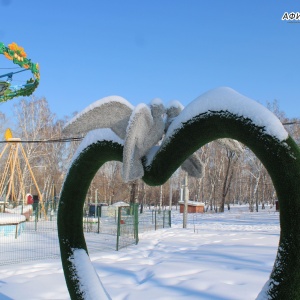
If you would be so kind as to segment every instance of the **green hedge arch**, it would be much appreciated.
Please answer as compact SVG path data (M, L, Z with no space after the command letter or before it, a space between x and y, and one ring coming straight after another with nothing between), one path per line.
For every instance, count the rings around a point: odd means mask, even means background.
M105 162L113 160L122 161L123 149L123 145L109 140L107 141L100 141L85 148L71 166L67 175L60 198L58 213L58 221L57 219L59 241L60 245L61 257L65 278L71 299L111 299L108 295L93 297L91 296L92 292L82 283L82 278L88 274L82 274L77 270L73 260L75 250L84 250L88 255L88 250L86 244L83 231L83 209L84 203L90 184L96 173Z
M187 157L204 145L216 139L223 138L229 138L236 139L250 148L265 166L272 179L280 205L280 222L281 230L277 256L270 277L258 299L300 299L300 170L300 149L290 136L282 141L266 132L264 127L256 125L251 119L226 111L207 111L191 118L175 131L160 148L156 154L151 165L147 166L147 158L144 159L145 174L143 180L149 185L161 185L171 176ZM102 164L111 160L122 161L122 145L117 142L108 141L104 139L88 146L80 153L72 165L67 176L62 190L59 207L58 222L58 229L62 261L67 285L72 299L85 299L81 281L76 272L70 260L75 249L82 249L88 253L84 238L82 224L82 214L84 201L89 185L95 174Z

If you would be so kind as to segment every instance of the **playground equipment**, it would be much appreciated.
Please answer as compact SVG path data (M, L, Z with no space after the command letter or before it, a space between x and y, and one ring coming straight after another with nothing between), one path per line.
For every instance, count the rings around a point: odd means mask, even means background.
M0 235L3 236L14 236L16 240L18 238L17 237L21 234L25 227L26 221L25 216L18 214L14 214L0 213Z
M20 70L15 71L0 75L0 102L4 102L19 96L28 96L32 94L39 84L40 77L39 68L39 64L31 62L31 60L27 58L27 55L23 48L14 43L9 44L7 47L0 41L0 54L4 55L7 59L12 61L12 62L20 67ZM27 80L24 84L13 84L13 75L30 70L33 76ZM6 80L1 80L1 78L5 78L6 76Z
M299 229L300 225L300 149L292 138L284 128L279 119L262 105L240 94L229 88L219 88L208 92L193 101L176 117L172 121L159 145L147 150L141 160L143 168L142 180L149 185L161 185L168 180L181 164L197 150L211 141L222 138L231 138L241 142L251 149L265 166L274 184L280 205L280 224L281 228L279 244L274 266L269 278L258 299L300 299L300 257L299 253L300 243ZM127 135L124 141L111 130L107 129L99 129L88 133L75 155L62 189L58 213L58 226L62 263L69 292L72 299L110 299L101 283L97 287L89 282L96 282L97 276L88 258L88 251L82 229L82 212L85 198L90 184L98 169L106 162L112 160L123 161ZM134 151L139 150L139 142L144 142L146 138L140 130L130 132L129 126L126 134L133 134L138 147L133 143ZM141 156L137 155L131 158L140 160ZM81 267L84 259L85 267ZM83 118L83 122L90 121ZM131 173L136 174L133 168Z
M5 139L7 142L2 151L0 155L0 161L6 152L8 152L7 158L0 182L0 197L4 197L4 208L9 199L16 202L20 199L22 199L24 205L25 198L27 200L25 189L24 180L21 164L21 160L28 170L37 192L41 206L42 212L46 218L46 213L41 192L40 191L33 173L32 169L30 165L25 151L22 145L20 138L14 138L10 129L7 129L5 133Z

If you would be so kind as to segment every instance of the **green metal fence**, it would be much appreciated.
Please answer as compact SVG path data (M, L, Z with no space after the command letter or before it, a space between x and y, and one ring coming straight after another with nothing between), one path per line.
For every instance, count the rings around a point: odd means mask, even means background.
M56 220L56 214L54 211L51 215L51 210L45 217L40 214L41 210L37 208L35 211L28 213L26 222L22 223L22 231L19 235L9 234L9 226L13 225L2 224L1 220L6 219L6 215L10 215L14 216L14 214L1 214L0 223L0 228L2 228L0 239L0 265L32 260L57 257L60 255L58 242ZM16 216L20 216L17 213Z
M169 211L145 211L139 214L138 205L130 207L102 207L101 211L98 210L96 216L90 217L87 214L83 219L83 223L84 233L88 249L90 254L105 250L117 251L130 245L137 244L139 240L139 233L152 230L156 230L160 228L167 228L171 226L171 215ZM60 257L60 252L57 233L57 213L50 204L46 209L47 215L44 217L38 205L33 213L19 227L9 228L7 224L1 224L0 218L0 265L16 263L26 261L50 258L56 258Z
M132 206L128 208L129 207L119 207L118 210L118 219L117 234L116 248L117 252L118 250L127 246L131 244L138 244L138 204L136 204Z
M98 207L97 213L93 217L86 216L83 221L83 226L89 252L105 249L119 250L130 245L138 243L138 204L131 207ZM91 241L91 237L92 237L98 234L98 242Z
M138 229L139 227L139 232L151 231L160 229L165 228L170 228L171 226L171 211L169 210L152 210L150 211L146 211L141 214L139 214L139 224Z

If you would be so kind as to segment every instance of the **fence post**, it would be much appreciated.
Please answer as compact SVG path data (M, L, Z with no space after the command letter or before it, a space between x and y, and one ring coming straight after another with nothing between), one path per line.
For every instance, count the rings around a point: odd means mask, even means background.
M171 210L169 210L169 226L171 229Z
M120 250L119 249L119 243L120 231L121 215L121 207L118 207L117 225L117 238L116 247L116 251Z
M155 209L154 213L155 217L155 230L157 230L157 212Z
M96 209L97 209L98 226L97 232L99 235L100 231L100 224L101 210L101 205L99 208L98 205Z
M35 231L37 231L37 227L38 217L38 209L39 211L38 206L37 204L35 212Z
M139 218L139 213L138 215L139 209L138 211L139 207L138 204L135 204L134 211L134 235L136 244L138 244L139 240L138 234L139 230L138 232Z
M16 224L15 237L15 239L17 239L18 233L18 225L20 224Z

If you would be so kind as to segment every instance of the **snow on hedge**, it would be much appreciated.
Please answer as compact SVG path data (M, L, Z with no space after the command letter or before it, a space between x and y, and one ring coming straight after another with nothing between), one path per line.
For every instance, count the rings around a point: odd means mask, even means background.
M99 128L101 129L96 129L88 132L87 134L78 147L72 159L71 164L75 161L80 154L85 149L89 146L99 141L106 140L104 141L109 141L118 143L122 145L123 145L124 141L115 134L111 129L105 128Z
M80 283L80 291L83 295L85 300L94 300L99 299L106 300L104 299L110 300L111 298L105 290L100 279L90 261L90 259L85 250L81 249L73 249L73 255L68 259L72 264L73 269Z
M184 108L180 115L173 120L166 134L165 140L171 137L177 129L182 127L184 123L188 121L197 115L211 111L214 112L227 111L238 116L251 119L255 126L264 127L266 134L273 136L280 141L286 140L288 138L288 134L278 118L270 111L262 105L255 101L240 94L231 88L225 87L221 87L209 91L197 98Z

